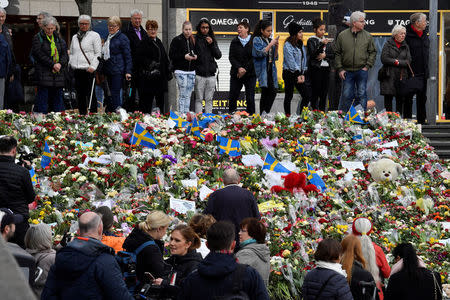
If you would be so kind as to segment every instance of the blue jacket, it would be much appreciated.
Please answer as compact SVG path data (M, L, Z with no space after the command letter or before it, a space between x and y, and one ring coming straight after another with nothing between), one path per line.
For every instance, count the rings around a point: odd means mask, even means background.
M292 72L298 71L302 74L305 74L307 70L307 51L306 47L302 44L301 48L293 46L290 42L286 41L283 48L283 70L288 70Z
M330 279L324 288L320 296L320 299L352 300L353 298L350 288L349 284L344 276L332 270L324 268L316 268L306 274L302 288L303 299L308 300L314 300L316 299L321 288L326 281L330 278Z
M0 34L0 78L5 78L10 76L8 76L10 73L12 60L10 47L9 46L6 40L2 34Z
M87 299L132 300L133 298L128 291L122 276L121 271L114 257L114 250L95 239L89 238L77 238L56 254L55 264L51 268L41 298L48 300L59 299L70 300Z
M215 299L215 296L225 295L232 290L232 281L233 273L237 265L235 258L231 255L211 252L205 258L198 266L198 269L189 275L185 280L181 291L177 299L189 300L192 299ZM269 297L263 281L261 277L255 269L247 266L243 279L242 287L244 292L246 292L250 299L259 300L268 300Z
M255 71L260 87L267 87L268 83L267 82L267 62L268 64L267 58L268 52L263 51L268 45L268 43L260 37L255 37L253 40L253 47L252 52L254 64ZM278 60L278 53L275 53L274 57L276 57L272 63L272 72L274 87L278 89L277 72L275 61ZM271 50L275 52L276 48L274 45Z
M110 41L110 57L105 63L102 70L105 75L117 75L132 74L132 60L129 40L126 35L119 31Z

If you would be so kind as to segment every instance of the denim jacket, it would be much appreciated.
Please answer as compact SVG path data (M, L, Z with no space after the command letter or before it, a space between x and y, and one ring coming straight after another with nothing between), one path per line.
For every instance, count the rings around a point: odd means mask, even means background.
M298 47L294 47L290 42L286 41L283 48L283 70L288 70L292 72L298 71L302 74L305 74L307 70L307 52L306 48L303 44L301 49Z
M264 51L268 44L265 40L260 37L255 37L253 40L253 47L252 52L254 64L255 71L260 87L268 87L267 76L267 57L268 53ZM272 63L272 72L274 87L278 89L277 72L275 62L278 58L278 53L274 53L274 60ZM276 50L276 46L272 46L272 51Z

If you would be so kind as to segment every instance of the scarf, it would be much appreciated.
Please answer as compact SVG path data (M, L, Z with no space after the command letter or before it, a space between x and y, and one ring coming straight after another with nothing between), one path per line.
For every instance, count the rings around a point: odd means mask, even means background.
M102 52L104 60L108 60L110 57L110 42L112 38L116 36L119 32L118 30L117 32L111 35L112 34L109 34L105 43L104 44L103 49L102 47Z
M241 38L239 35L238 37L243 47L247 46L246 45L250 40L251 39L251 35L248 35L247 38Z
M390 276L391 276L396 273L402 270L403 266L403 259L400 259L399 261L392 266ZM418 258L418 267L421 268L426 268L426 266L421 258Z
M88 31L81 31L81 30L77 32L77 37L79 41L80 45L82 40L84 37L85 37Z
M247 245L254 243L256 243L256 240L252 238L248 239L240 243L240 246L241 248Z
M412 30L420 37L422 37L423 33L423 31L421 30L419 30L413 26L411 26Z
M55 64L59 62L59 55L55 42L54 35L51 36L51 39L46 33L45 35L50 43L51 51L51 55L52 59Z
M335 263L322 261L318 261L316 264L317 267L328 269L332 270L342 275L347 278L347 276L346 271L342 269L342 265L339 263Z

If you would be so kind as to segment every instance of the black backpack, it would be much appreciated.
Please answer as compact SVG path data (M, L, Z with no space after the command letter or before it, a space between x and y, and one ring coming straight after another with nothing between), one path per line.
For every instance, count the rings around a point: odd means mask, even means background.
M248 300L250 299L246 292L243 291L243 280L247 265L241 264L237 264L237 266L232 276L232 291L229 293L222 296L217 296L213 299L218 300Z

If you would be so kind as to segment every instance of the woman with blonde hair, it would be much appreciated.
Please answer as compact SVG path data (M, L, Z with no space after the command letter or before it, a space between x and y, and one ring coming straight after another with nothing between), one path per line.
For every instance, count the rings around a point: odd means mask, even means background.
M342 266L347 275L347 280L350 285L350 289L354 299L375 299L376 287L374 279L370 272L366 270L367 263L363 255L360 239L354 235L349 235L343 239L341 243L343 250L341 261Z
M170 267L163 261L164 245L162 239L166 234L171 221L170 217L161 211L156 210L149 213L144 222L139 223L125 240L123 247L127 252L134 252L141 246L146 243L149 243L137 254L136 265L136 273L138 281L142 281L145 272L149 272L156 278L166 276L170 271Z

